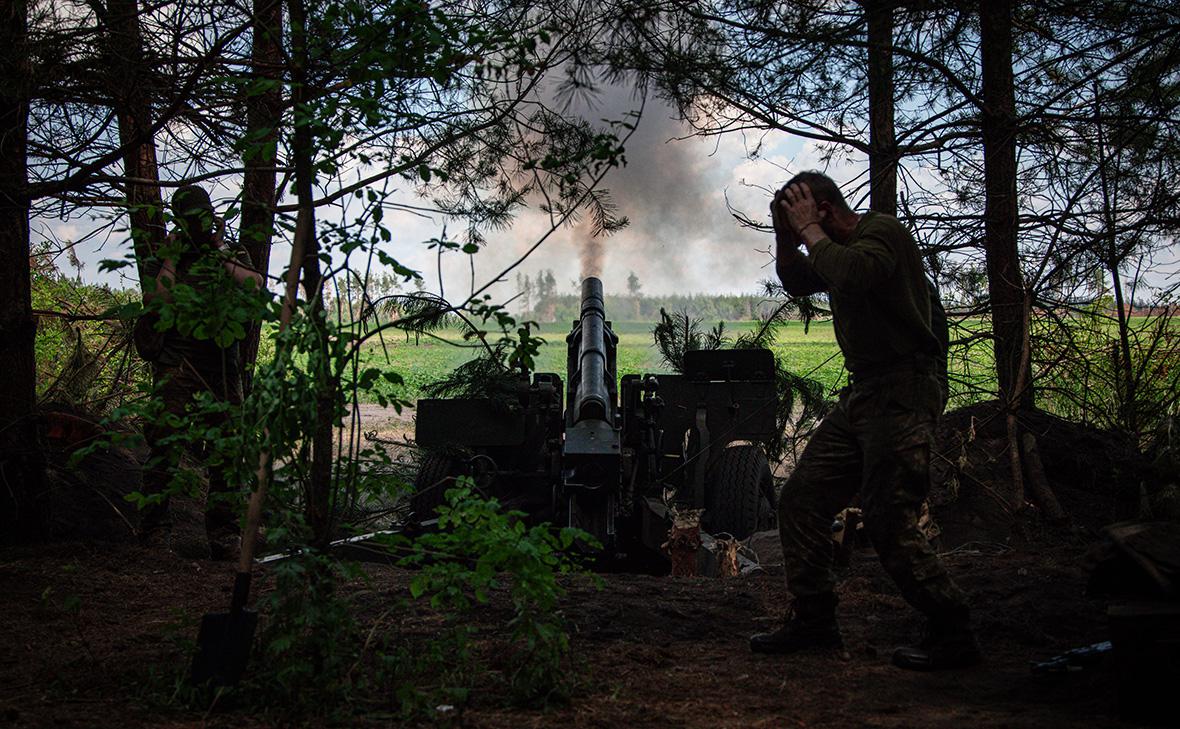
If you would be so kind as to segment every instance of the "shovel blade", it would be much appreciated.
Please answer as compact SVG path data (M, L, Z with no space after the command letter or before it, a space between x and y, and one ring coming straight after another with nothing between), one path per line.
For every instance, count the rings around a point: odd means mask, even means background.
M191 668L191 681L194 685L231 686L238 683L245 670L249 657L258 620L257 612L249 610L237 610L225 613L213 613L203 616L197 639L197 649Z

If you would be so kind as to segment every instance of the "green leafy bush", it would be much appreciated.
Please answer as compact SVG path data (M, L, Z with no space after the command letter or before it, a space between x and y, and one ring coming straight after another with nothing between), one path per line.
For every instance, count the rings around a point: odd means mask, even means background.
M363 636L348 600L336 589L340 581L360 577L360 572L355 563L343 562L312 549L280 562L272 569L276 587L259 602L265 617L254 671L250 680L255 700L285 716L307 718L332 714L348 704L359 685L363 687L366 677L355 670L364 652Z
M557 602L564 593L558 580L560 576L584 571L582 563L573 555L576 545L598 548L590 534L569 527L557 529L548 524L527 526L522 512L502 510L497 500L483 498L474 492L472 482L465 477L446 493L446 503L438 508L438 530L422 535L411 544L411 553L401 564L420 568L410 584L413 598L428 600L433 608L458 616L469 613L474 606L487 604L496 589L506 592L512 604L513 617L509 624L514 649L509 657L508 688L515 701L530 704L545 704L569 697L569 641Z

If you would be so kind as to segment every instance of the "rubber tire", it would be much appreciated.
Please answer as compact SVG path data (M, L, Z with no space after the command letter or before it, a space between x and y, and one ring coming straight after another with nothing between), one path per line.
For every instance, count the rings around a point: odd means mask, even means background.
M456 459L441 453L429 452L422 457L414 483L414 491L411 497L411 508L415 519L419 522L435 518L437 507L445 502L445 493L454 483L443 483L447 478L453 478L460 475Z
M773 477L765 455L759 446L743 444L725 448L714 465L711 481L712 488L706 497L706 510L704 520L707 531L713 535L727 533L740 540L746 538L763 526L770 510L765 494L773 491Z

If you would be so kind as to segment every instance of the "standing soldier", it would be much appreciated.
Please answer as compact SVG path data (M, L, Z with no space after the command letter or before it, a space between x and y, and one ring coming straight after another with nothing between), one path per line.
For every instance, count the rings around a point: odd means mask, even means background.
M776 270L785 288L793 297L828 291L835 333L849 372L849 386L813 435L779 499L779 524L789 590L795 598L790 618L780 630L751 637L754 652L783 654L816 647L840 648L843 644L837 623L830 529L834 516L860 494L866 528L882 563L908 602L928 617L928 630L921 644L896 649L892 662L902 668L926 670L969 666L981 660L965 600L916 524L928 488L928 471L934 428L944 400L937 366L945 354L933 321L931 295L914 238L894 217L871 211L861 216L851 210L833 180L817 172L803 172L777 192L770 206L776 237Z
M142 509L140 539L145 546L170 546L171 521L167 489L181 463L176 441L183 441L190 456L199 461L206 455L203 442L184 439L199 393L208 393L215 402L237 407L242 401L241 367L237 340L221 346L213 339L219 327L215 321L194 326L194 319L218 310L214 299L228 287L252 286L261 289L264 278L250 267L244 250L231 255L225 248L222 234L223 222L216 217L208 194L198 186L181 186L173 195L171 207L177 227L147 272L155 278L155 289L144 296L150 311L173 305L173 325L159 332L158 317L148 313L136 324L136 349L153 364L153 392L163 409L145 429L150 453L143 480L143 494L160 498ZM231 491L220 463L209 465L206 529L212 558L222 560L235 558L240 529L231 503L219 496ZM227 412L209 413L207 407L199 426L217 428L230 420Z

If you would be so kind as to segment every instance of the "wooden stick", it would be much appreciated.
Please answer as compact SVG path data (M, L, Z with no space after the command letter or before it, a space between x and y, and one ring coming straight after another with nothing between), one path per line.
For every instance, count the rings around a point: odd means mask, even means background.
M268 448L264 448L260 454L256 472L257 486L250 499L238 566L238 574L250 575L255 547L267 490L271 454ZM286 329L293 316L298 289L301 265L307 240L310 234L311 215L309 210L301 209L298 214L289 267L287 273L284 300L280 315L279 333ZM281 354L276 351L276 358Z

